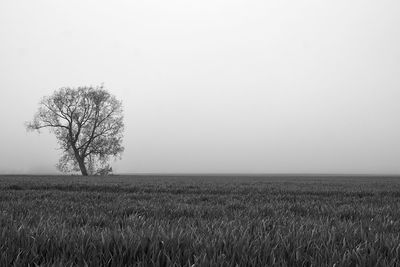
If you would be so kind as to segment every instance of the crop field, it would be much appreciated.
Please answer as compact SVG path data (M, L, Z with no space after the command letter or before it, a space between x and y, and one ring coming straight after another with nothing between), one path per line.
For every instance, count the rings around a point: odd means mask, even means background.
M96 177L64 176L0 176L0 266L216 266L400 266L400 177L296 176L122 176Z

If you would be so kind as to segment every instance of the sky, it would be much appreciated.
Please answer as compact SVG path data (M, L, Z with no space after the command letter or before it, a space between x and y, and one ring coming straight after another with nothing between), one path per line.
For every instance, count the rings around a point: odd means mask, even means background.
M124 1L86 0L1 0L0 7L0 173L57 173L55 166L60 155L55 137L44 130L40 134L25 131L24 123L32 119L41 98L61 87L94 86L104 83L105 88L123 102L125 119L124 152L121 159L112 163L115 173L328 173L400 174L400 1L342 0L332 1L280 0L273 1L169 0Z

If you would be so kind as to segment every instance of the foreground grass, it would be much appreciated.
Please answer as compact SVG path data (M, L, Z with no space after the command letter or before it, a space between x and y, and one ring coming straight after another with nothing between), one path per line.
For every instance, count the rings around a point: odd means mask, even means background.
M54 177L2 176L0 180L0 266L54 265L59 266L120 266L124 265L155 266L316 266L400 266L400 179L393 177L181 177L119 176L103 178L95 177Z

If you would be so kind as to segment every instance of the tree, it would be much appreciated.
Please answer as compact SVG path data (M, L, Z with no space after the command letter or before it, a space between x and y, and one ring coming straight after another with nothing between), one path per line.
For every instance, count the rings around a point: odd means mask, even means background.
M80 171L85 177L89 174L103 173L107 169L111 170L108 162L112 156L115 158L120 156L124 149L122 145L123 131L124 128L122 110L122 103L118 100L101 86L94 87L62 88L54 92L53 95L45 97L41 100L39 108L32 121L27 123L27 130L39 130L43 128L49 128L50 132L54 133L58 141L59 147L64 152L57 165L62 172Z

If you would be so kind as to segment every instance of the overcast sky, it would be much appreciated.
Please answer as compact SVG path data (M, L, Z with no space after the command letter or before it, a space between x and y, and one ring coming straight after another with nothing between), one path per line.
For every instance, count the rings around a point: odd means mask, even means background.
M55 137L45 131L40 134L25 131L24 122L32 119L42 96L48 95L60 87L103 84L110 92L123 101L126 127L124 142L125 150L122 160L112 163L117 173L161 172L324 173L400 173L400 2L384 0L308 1L303 0L249 1L192 0L127 1L73 0L63 1L0 0L0 116L1 120L0 145L0 173L55 173L59 154Z

